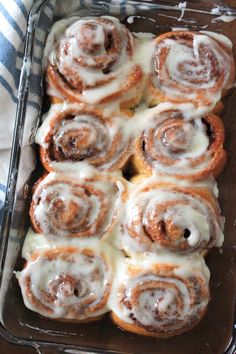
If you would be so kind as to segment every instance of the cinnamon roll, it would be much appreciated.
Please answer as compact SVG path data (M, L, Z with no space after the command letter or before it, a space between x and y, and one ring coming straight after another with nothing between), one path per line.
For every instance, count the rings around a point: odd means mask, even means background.
M140 65L133 64L132 59L134 55L135 47L134 39L132 35L125 26L120 23L117 18L106 16L96 17L79 18L57 23L54 27L48 40L48 44L49 50L47 51L48 59L46 67L46 72L47 92L54 103L65 99L71 102L83 102L91 104L107 104L119 99L121 108L129 108L135 106L141 98L143 85L143 73ZM55 43L52 48L50 44Z
M222 169L226 159L226 155L223 148L224 138L224 128L221 119L212 113L210 113L201 118L189 120L184 117L182 112L178 110L166 110L154 116L152 124L142 132L142 134L136 139L135 146L135 153L133 157L133 161L134 167L137 173L151 174L155 172L159 174L171 176L179 179L196 180L201 180L212 176L216 176Z
M75 104L64 105L54 105L47 115L38 131L36 138L36 142L40 144L40 152L41 162L47 171L56 170L58 163L68 162L77 163L79 168L79 163L82 161L101 170L113 171L123 168L128 159L131 154L131 138L125 133L124 126L125 122L128 118L120 115L116 116L108 116L101 111L81 105Z
M149 77L146 93L146 99L149 106L154 106L163 101L179 103L192 102L197 106L202 105L209 107L212 110L221 97L223 92L231 87L235 76L235 66L233 57L231 44L229 40L223 41L220 36L217 37L210 33L204 33L185 31L176 31L163 34L155 38L155 49L152 60L152 71Z
M39 180L36 184L30 208L30 217L32 225L36 233L40 233L46 235L55 235L58 237L93 237L91 236L101 237L109 230L110 230L115 222L118 211L122 206L126 194L124 182L120 178L103 175L95 175L89 178L80 178L76 179L59 173L49 173L46 177Z
M181 334L188 331L198 324L204 315L209 301L209 272L202 258L191 262L185 258L177 262L169 260L162 262L161 258L142 261L129 261L120 271L113 287L113 293L110 298L109 303L112 310L112 318L119 327L131 332L142 335L160 337L169 337Z
M158 182L151 178L136 186L130 196L126 204L125 217L121 230L122 247L128 255L133 255L137 253L150 252L156 253L161 251L169 251L179 253L190 253L195 251L205 254L214 246L221 247L223 240L223 231L222 233L224 219L221 215L219 206L217 201L207 189L190 187L183 187L168 183Z
M84 322L97 319L106 312L108 311L107 302L111 286L111 267L104 253L97 248L85 248L81 249L74 247L62 247L37 253L36 251L27 262L24 269L18 275L18 279L26 307L33 311L37 312L46 317L60 319L74 320Z

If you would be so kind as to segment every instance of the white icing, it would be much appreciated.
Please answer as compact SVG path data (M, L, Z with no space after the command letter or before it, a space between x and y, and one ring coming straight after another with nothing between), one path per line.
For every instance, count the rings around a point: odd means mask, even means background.
M177 22L181 22L189 24L197 24L196 19L184 19L183 16L185 12L185 8L181 9L181 13L180 17L172 16L161 13L158 13L158 17L159 16L167 18L169 18L179 21Z
M224 15L222 15L218 17L213 19L212 22L216 22L220 21L228 23L234 21L236 18L236 16Z
M104 19L110 19L124 42L120 56L117 63L113 67L109 74L105 74L100 70L91 69L80 65L75 66L74 58L82 56L86 58L88 64L93 66L93 57L90 57L83 52L77 43L81 38L79 33L82 25L86 22L93 21L93 19L89 18L85 20L78 18L74 18L60 21L54 25L48 38L45 53L45 58L49 58L49 60L53 65L57 64L57 55L56 53L59 42L61 47L60 61L58 65L60 72L66 72L68 66L73 70L75 74L73 78L76 82L76 73L88 85L95 86L97 81L111 79L111 81L97 87L84 89L82 94L70 93L82 101L96 104L105 97L120 90L124 83L124 77L128 76L135 65L141 65L145 72L150 71L151 59L154 43L146 39L154 36L147 35L135 34L136 40L129 36L126 39L126 33L122 33L123 29L116 18L103 16ZM104 49L104 37L102 27L98 25L94 41ZM126 41L129 40L135 49L131 58L127 56L126 49ZM135 97L140 89L141 82L127 93L132 97ZM60 93L51 85L48 89L48 94L62 98ZM69 54L65 56L63 53L64 41L69 42ZM98 55L106 54L105 52Z
M181 14L179 18L178 17L178 21L181 21L183 19L186 7L187 7L187 2L178 2L180 3L176 6L180 9L181 9Z
M60 39L62 34L66 29L69 26L79 18L77 17L69 17L71 18L64 19L57 22L53 25L49 34L47 38L46 45L44 51L44 55L43 62L44 68L46 67L48 60L48 59L50 55L50 60L54 65L56 61L55 51L54 53L54 47L56 44Z
M104 145L104 141L103 137L100 139L101 147L98 157L103 163L97 168L102 169L108 169L118 162L124 152L126 161L133 151L129 144L134 138L140 135L143 131L153 127L153 120L164 112L170 110L181 110L183 117L187 120L192 120L192 122L187 122L183 125L186 132L188 146L187 150L181 153L173 156L173 160L177 160L173 166L166 167L156 162L154 164L156 169L168 173L177 173L181 172L180 166L186 164L185 174L192 174L193 168L187 158L193 158L198 157L207 152L209 141L205 133L205 128L198 117L202 117L206 112L206 107L199 107L195 109L192 104L184 104L180 105L169 103L163 103L153 108L148 109L145 105L139 107L132 118L128 118L123 115L117 115L112 118L112 123L107 123L106 127L109 131L109 143L113 144L113 139L119 131L123 139L119 138L119 145L115 144L115 154L111 155L112 160L108 160L106 156L110 149L108 142ZM52 128L52 123L58 115L73 111L78 112L84 108L83 104L69 104L65 103L61 104L53 105L48 113L45 117L41 126L38 130L36 137L36 142L46 149L48 148L47 136ZM83 161L74 162L70 162L70 156L67 162L61 162L51 161L50 165L56 170L68 171L68 167L74 169L73 165L77 165L77 169L79 174L88 168L88 173L93 172L89 167L93 162L93 157L87 158ZM93 129L93 134L92 136L95 146L99 145L99 136L96 129L96 122L92 116L87 118L84 116L88 122L91 121ZM202 163L195 166L195 171L199 171L209 163L211 156L206 157ZM166 154L166 150L162 151L163 147L157 140L158 148L162 153ZM111 119L109 111L105 109L103 115ZM65 125L60 130L61 135L68 130ZM73 121L73 127L77 123ZM80 117L78 122L82 121ZM174 141L171 143L175 145Z
M171 27L171 30L175 32L176 31L189 31L189 28L183 27Z
M70 79L76 84L77 81L82 79L85 84L89 86L96 86L97 82L105 82L97 88L92 88L84 89L81 95L74 92L74 98L79 97L79 100L95 104L105 97L120 90L124 82L124 75L129 75L130 71L133 68L132 55L128 57L127 48L129 42L131 47L134 47L134 42L132 37L119 22L116 18L108 16L103 16L100 18L112 21L108 24L96 24L96 29L91 32L88 28L84 31L84 25L89 23L93 26L95 22L93 18L82 19L77 17L67 21L63 20L53 27L46 48L46 54L52 64L57 64L60 72L67 77L68 69L73 71L73 75ZM104 31L115 31L122 41L122 47L116 46L121 49L115 64L113 63L109 73L103 73L103 68L95 68L96 60L100 57L107 56L105 49L105 42ZM95 53L91 53L87 54L83 49L82 45L78 44L84 39L81 36L81 30L83 27L83 35L88 38L93 38L93 43L98 46L99 50ZM86 62L86 66L82 66L73 59L80 57ZM57 97L57 91L54 87L50 86L48 93ZM131 95L135 95L139 87L135 87ZM67 52L64 51L65 45L68 47ZM59 44L59 58L57 54ZM109 60L112 62L112 56ZM111 81L106 83L107 79Z
M86 54L77 43L81 39L80 28L86 23L95 21L91 18L83 19L74 17L73 19L59 21L53 28L49 37L46 49L46 54L53 65L57 62L57 54L56 54L58 43L60 43L60 48L64 48L64 41L71 43L68 50L69 54L65 56L62 51L58 65L60 72L64 72L64 64L75 72L72 80L76 81L76 74L88 85L94 86L97 81L112 78L111 81L97 87L88 88L83 90L82 94L70 92L73 96L81 101L97 104L105 97L120 90L124 82L124 78L128 76L135 64L139 65L145 73L151 72L151 65L155 44L153 40L148 40L146 35L138 35L134 32L135 38L131 40L134 48L132 58L128 58L126 53L124 43L120 58L114 66L109 74L105 74L101 71L78 65L76 67L73 58L84 57L88 60L90 66L93 64L93 56ZM163 46L167 46L170 49L166 59L166 69L174 82L179 81L185 88L193 88L193 92L183 92L188 100L194 100L196 97L194 90L200 89L205 89L208 100L213 100L214 104L218 101L221 95L221 90L227 85L229 78L225 69L229 64L229 56L220 49L215 39L220 42L231 48L231 43L229 39L224 36L211 32L205 32L205 34L195 34L193 38L193 49L181 44L176 41L167 39L163 41ZM199 48L202 46L209 47L214 56L222 69L225 70L224 81L218 92L210 93L208 89L215 85L215 79L212 79L211 70L211 63L206 56L203 64L199 59ZM102 27L98 25L93 38L94 42L101 46L104 52L104 43L105 39ZM161 89L167 94L171 96L178 96L175 89L169 87L167 79L167 85L162 85ZM135 85L129 92L130 97L135 97L142 88L142 82L140 85ZM115 18L103 16L104 19L109 18L118 31L122 32L123 28ZM183 17L186 6L186 2L181 2L177 5L181 10L180 21ZM61 94L51 85L48 94L61 97ZM179 72L179 66L184 62L184 70L186 74ZM132 15L128 20L132 22L134 18ZM106 52L98 53L98 56L102 54L106 55ZM159 85L155 79L155 85ZM196 83L193 82L194 78L196 78ZM190 78L188 72L192 73ZM152 36L148 34L150 39Z
M199 90L204 90L205 94L205 100L207 100L207 104L212 103L216 104L219 100L221 96L221 92L223 88L227 88L231 79L229 76L230 71L229 69L232 64L232 59L230 55L220 47L220 44L213 39L213 37L221 43L223 42L230 48L230 41L220 36L210 33L210 35L199 33L193 35L192 47L188 46L183 42L168 38L163 39L157 46L155 52L157 56L168 48L168 52L166 56L164 65L160 68L158 60L154 63L154 69L158 74L154 74L153 83L158 89L169 97L179 97L183 96L188 100L196 100ZM219 73L218 75L212 75L212 57L217 65ZM201 58L203 47L212 54L206 55ZM218 87L218 80L222 80L221 84L217 90L213 87ZM178 86L176 88L176 82L178 82ZM199 103L204 105L204 102Z
M124 82L124 79L132 69L136 65L142 67L144 73L150 72L151 68L151 59L153 52L154 44L152 40L148 40L146 36L138 35L135 41L135 47L136 49L132 61L126 61L125 65L124 65L118 69L116 75L117 75L116 79L107 84L102 87L98 87L84 90L83 93L82 98L85 102L89 102L93 104L100 101L102 98L107 96L114 92L118 91ZM138 89L135 86L134 90ZM151 39L150 34L148 37Z
M156 20L155 19L144 16L139 16L135 15L137 16L129 16L127 19L127 23L132 24L133 24L133 23L135 19L145 19L143 20L148 21L146 20L156 23Z
M187 6L187 2L186 1L184 2L178 2L180 3L176 6L180 9L181 9L181 10L186 8Z
M189 136L189 140L183 144L179 145L178 139L182 137L177 135L172 138L172 140L170 137L169 143L177 148L186 147L186 152L185 152L181 155L181 159L198 157L205 153L209 144L209 140L202 130L198 131L194 134L192 125L188 122L187 124L183 126L183 134ZM179 134L180 135L182 135L182 132L179 132ZM201 123L199 120L199 125L201 125Z
M27 260L31 258L32 253L40 251L48 250L51 248L55 248L57 247L52 247L48 238L41 234L35 234L31 228L28 230L28 232L25 239L22 251L22 257ZM55 237L55 241L57 239L59 239Z
M96 237L90 238L77 238L59 237L56 235L52 235L51 234L49 238L48 235L40 234L35 233L31 227L27 233L22 251L22 256L25 260L30 261L32 256L35 252L38 253L42 253L47 250L54 250L58 248L65 247L90 248L94 248L99 247L98 248L103 250L109 257L110 261L115 257L120 255L120 252L103 240Z
M123 186L121 194L119 188L122 184L121 180L118 184L105 178L96 180L90 176L91 179L76 179L69 176L74 173L72 169L66 176L59 173L49 173L45 179L38 185L33 196L34 208L34 216L36 223L38 223L43 233L48 236L52 235L63 236L92 236L94 237L102 235L111 227L116 214L122 204L122 195L124 188ZM72 221L70 217L70 208L74 208L74 218Z
M48 148L48 139L50 135L50 140L53 144L56 151L60 156L62 153L65 163L77 164L82 171L85 163L91 166L96 166L99 170L112 169L117 163L119 169L119 164L124 165L128 159L132 151L130 146L132 135L127 133L126 126L130 119L120 113L112 117L101 112L98 116L87 108L80 104L68 104L58 104L51 107L36 135L36 142L42 146L46 151ZM48 163L56 170L63 166L64 162L54 158L51 161L48 157ZM56 115L65 117L61 122L55 121ZM86 145L80 148L80 142L84 137L86 140ZM71 114L75 117L70 120L66 120L66 116ZM73 137L73 146L70 144ZM84 109L88 113L83 113Z
M136 39L137 38L147 40L155 38L155 35L153 33L145 32L132 32L132 33Z
M143 156L143 158L149 162L153 169L158 172L170 175L182 175L189 176L202 171L206 168L210 167L212 162L214 152L211 153L209 137L208 139L206 128L201 119L185 120L187 112L183 111L183 121L179 120L179 125L175 127L175 132L171 135L167 137L168 131L172 129L172 124L165 125L165 119L171 119L171 115L168 117L160 115L166 111L154 111L156 110L148 112L153 116L153 124L149 123L149 127L144 130L145 141L152 137L153 141L153 147L147 151L140 152ZM201 158L197 163L194 162L196 158ZM149 116L146 122L150 122L151 117ZM154 158L157 154L158 158ZM180 168L184 166L184 170ZM163 160L164 158L168 160Z
M112 20L111 24L104 25L96 24L96 30L84 29L84 37L88 39L92 38L94 45L98 45L99 49L93 57L91 53L87 54L79 44L82 39L81 32L85 25L89 24L93 25L94 21L93 18L84 19L80 19L67 28L64 35L61 39L59 46L60 50L58 61L58 68L60 72L66 75L67 68L71 68L75 76L74 80L76 81L76 75L84 81L88 86L94 86L97 81L104 80L114 76L113 69L111 74L105 74L101 71L95 70L95 68L89 68L96 64L96 59L100 56L106 55L105 48L105 40L104 27L108 30L114 30L118 31L120 36L125 34L120 25L118 28L119 22L116 18L111 18L105 17L102 18ZM126 42L127 40L125 36L125 40L121 53L119 61L115 66L120 66L120 61L125 63L128 59L126 52ZM74 58L80 58L78 57L84 58L87 67L84 67L75 61ZM68 51L66 56L64 50L65 46L68 46Z
M205 31L201 31L199 32L207 35L210 37L211 37L224 45L225 45L231 49L233 48L233 44L231 40L227 37L226 36L215 32L207 31L203 30Z
M214 15L221 15L220 6L216 6L211 9L211 14Z
M165 331L165 327L170 322L171 330L180 328L184 325L185 321L194 321L199 311L202 312L207 305L208 299L206 295L198 303L193 306L191 302L189 289L184 282L184 280L195 276L200 278L203 285L208 293L209 271L201 257L193 258L190 260L186 257L172 256L146 257L145 260L134 258L131 260L119 261L117 266L120 272L115 273L112 292L109 298L108 305L119 318L127 323L135 323L134 317L143 326L151 326L160 331ZM173 276L168 276L161 277L155 271L155 264L162 265L171 265L176 266ZM131 301L135 290L139 291L137 302L131 302L133 307L125 306L123 300L125 295L125 301ZM176 318L176 300L179 295L184 305ZM157 311L162 315L159 319L155 316ZM140 290L144 288L145 283L147 283L146 290ZM139 268L138 274L134 276L133 272L137 272ZM175 278L174 275L176 275L179 279ZM162 287L164 282L165 288ZM149 285L151 281L153 285Z
M155 240L157 231L148 228L157 226L160 221L164 222L167 228L165 232L168 234L168 225L172 223L172 228L176 226L180 236L178 239L172 239L171 243L173 252L182 252L181 243L187 247L187 252L195 250L205 248L209 242L212 246L221 247L223 240L223 236L221 220L209 203L196 195L192 196L186 193L180 192L163 187L152 187L149 191L145 191L145 188L150 186L155 180L151 177L140 184L130 192L130 196L126 204L124 215L123 227L119 237L122 238L122 248L131 255L143 252L158 252L165 247ZM189 230L188 238L185 238L185 230ZM153 235L153 241L150 240Z
M67 254L69 259L64 259L59 255L54 259L49 261L44 256L44 248L40 247L36 250L41 251L36 259L32 258L28 255L28 262L26 267L16 275L20 284L25 305L32 310L53 318L59 318L83 320L94 316L98 316L108 311L105 300L104 305L99 306L99 304L110 290L111 285L112 265L112 258L107 255L115 252L107 245L102 245L97 242L90 243L85 247L75 248L76 252L66 249L58 248L64 252L63 255ZM32 301L27 292L25 281L29 275L31 281L30 290L34 297L39 300L41 304L50 308L51 312L42 308L36 303ZM55 300L51 302L47 301L48 297L43 297L42 291L46 291L47 293L55 296ZM92 261L83 251L88 250L94 254ZM75 284L66 281L66 277L71 277L76 281ZM97 312L92 310L94 306L98 306ZM65 280L58 284L60 277ZM32 235L29 235L27 240L32 239ZM74 293L74 289L77 289L77 294ZM53 249L57 251L58 247Z

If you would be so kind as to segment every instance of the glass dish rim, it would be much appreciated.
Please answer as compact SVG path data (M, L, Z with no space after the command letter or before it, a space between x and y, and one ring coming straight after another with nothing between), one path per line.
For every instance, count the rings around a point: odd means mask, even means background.
M37 25L38 13L44 4L51 0L36 0L31 7L27 21L27 26L24 46L23 65L22 64L18 93L18 99L13 137L7 185L5 200L3 208L2 223L0 226L0 286L1 288L2 275L5 259L9 233L15 196L15 189L17 181L20 158L21 143L23 136L23 130L17 128L25 124L25 116L29 91L29 82L31 71L26 70L24 66L30 58L31 61L33 54L33 49L35 30ZM113 350L105 350L91 347L83 347L46 341L42 340L30 340L22 339L13 335L2 326L4 325L0 321L0 336L7 341L13 344L35 348L39 354L44 349L49 349L71 350L71 353L88 352L91 354L100 353L105 353L115 354L121 352ZM143 0L139 2L131 0L127 0L128 3L133 4L142 3L147 5L156 9L171 10L181 11L182 10L174 5L164 5L164 0L155 0L151 3L150 1ZM236 347L236 309L235 307L234 321L231 339L224 353L225 354L234 354ZM185 11L207 14L212 14L210 8L203 5L204 11L193 7L199 5L189 0L190 7L186 7ZM221 7L220 10L225 11L230 11L232 15L236 15L236 7ZM120 4L119 0L103 0L98 2L109 4L111 2L115 4Z

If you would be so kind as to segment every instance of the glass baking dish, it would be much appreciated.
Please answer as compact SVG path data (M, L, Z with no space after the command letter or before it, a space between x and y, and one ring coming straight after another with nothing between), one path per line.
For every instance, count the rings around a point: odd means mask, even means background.
M212 298L206 315L202 322L191 332L174 338L163 340L134 335L123 331L112 324L108 316L98 322L80 325L73 323L58 322L43 318L25 308L14 272L22 268L21 250L26 232L29 226L28 209L31 193L31 188L41 171L37 159L37 149L34 143L34 138L41 116L49 108L44 93L42 75L42 58L47 34L55 20L77 13L82 16L110 14L119 17L133 32L151 32L155 34L166 32L174 28L188 28L192 30L206 30L226 34L234 44L234 54L236 59L236 20L231 16L236 14L236 9L231 9L226 6L208 1L190 1L186 4L175 1L138 1L126 1L38 0L33 6L30 13L25 43L25 54L21 74L14 140L1 233L1 250L0 307L1 335L14 344L32 346L39 352L52 353L58 352L69 353L92 352L106 353L169 354L210 354L235 353L236 335L234 320L234 311L236 288L236 259L235 255L236 201L236 125L234 120L236 109L236 90L232 89L225 99L226 107L223 117L226 133L225 147L228 153L228 162L223 172L218 179L220 194L219 202L226 217L224 250L213 250L206 260L211 272L211 290Z

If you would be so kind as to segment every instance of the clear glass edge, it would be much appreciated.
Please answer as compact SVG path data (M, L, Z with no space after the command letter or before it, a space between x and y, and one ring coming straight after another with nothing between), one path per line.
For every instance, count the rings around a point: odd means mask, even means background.
M18 102L17 106L12 148L10 160L8 177L6 193L3 211L2 223L0 229L0 286L1 288L2 273L5 261L9 231L11 223L12 210L14 205L14 195L18 174L18 170L20 159L20 149L23 133L22 129L17 129L24 125L24 116L26 109L28 96L28 92L30 73L27 73L21 70L21 74L19 86ZM39 353L43 353L43 349L55 349L55 353L61 352L74 354L82 352L93 354L97 353L120 354L126 354L123 352L106 350L106 351L95 348L72 346L44 341L33 341L27 340L14 336L4 328L3 324L0 321L0 336L4 339L13 344L33 348ZM32 16L38 13L42 6L49 0L37 0L32 6L28 18L24 52L23 63L30 57L32 59L33 40L37 21L32 24ZM232 332L232 336L226 349L223 354L235 354L236 350L236 305L235 307L234 322ZM168 5L160 4L160 1L154 1L151 3L148 1L142 1L143 4L146 4L154 9L173 10L180 11L180 9L173 5ZM186 7L185 11L208 14L214 16L210 9L199 10L192 7ZM236 8L232 8L221 6L220 9L222 15L230 11L230 15L236 15ZM129 4L140 3L136 1L128 0ZM118 0L113 0L114 4L119 5L120 1ZM106 1L98 1L98 3L106 3Z

